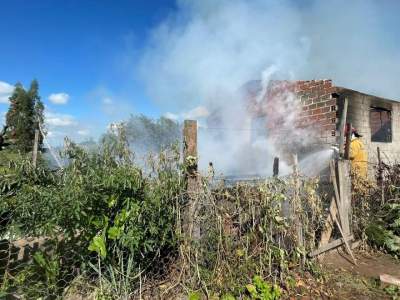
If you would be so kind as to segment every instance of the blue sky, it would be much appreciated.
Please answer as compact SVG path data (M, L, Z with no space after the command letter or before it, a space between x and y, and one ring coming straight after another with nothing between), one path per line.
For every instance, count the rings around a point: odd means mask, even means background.
M72 130L89 136L89 132L96 136L105 129L109 122L127 117L131 113L142 113L152 116L157 116L159 111L146 96L134 70L134 62L152 28L169 14L174 8L174 1L165 0L155 1L143 1L121 0L117 1L95 0L80 1L76 0L61 1L45 0L36 1L14 0L1 0L0 29L0 82L13 85L18 81L27 86L32 79L36 78L40 85L40 92L54 123L61 124L75 123ZM0 113L7 111L8 104L0 102ZM50 94L61 94L52 97L58 104L52 103L49 99ZM124 109L116 109L119 105Z

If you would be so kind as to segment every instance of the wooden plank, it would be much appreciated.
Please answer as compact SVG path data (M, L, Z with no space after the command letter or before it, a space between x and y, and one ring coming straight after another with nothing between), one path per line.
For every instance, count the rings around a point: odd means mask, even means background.
M325 223L323 232L322 232L320 241L319 243L319 247L323 247L321 246L327 245L331 237L334 226L334 219L335 219L338 212L334 197L333 196L330 204L329 213L327 219Z
M183 138L184 146L183 153L184 161L187 166L185 175L187 187L188 200L188 204L186 208L183 223L185 234L192 240L200 240L200 225L198 215L198 191L199 183L198 185L197 146L197 121L193 120L184 120Z
M380 280L381 282L389 284L394 285L400 286L400 278L395 277L387 274L381 274L380 276Z
M197 157L197 121L193 120L185 120L184 123L184 130L183 134L184 138L184 157L186 158L189 156Z
M323 233L322 231L319 247L326 245L329 241L330 240L334 225L334 221L337 216L338 212L338 207L337 202L339 202L335 199L339 199L339 192L337 186L336 170L335 161L331 159L330 164L330 168L331 178L330 178L334 188L334 196L333 196L330 204L329 213L327 219L325 223Z
M338 209L340 217L340 223L345 236L350 235L351 230L350 227L351 202L351 187L350 166L350 162L347 160L338 160L337 165L338 166L337 171L337 175L339 187L339 200L340 198Z
M345 238L345 236L340 224L339 223L337 219L335 220L339 230L343 238L343 240L347 249L348 252L351 256L355 265L357 265L357 263L352 251L351 250L351 249L347 240L347 238Z
M339 238L326 244L327 245L322 246L317 249L313 251L308 254L309 257L314 257L321 254L325 252L333 249L343 245L345 242L343 238ZM354 236L352 235L345 238L347 239L345 240L350 241L354 239Z
M344 98L344 104L340 120L339 131L340 129L339 146L339 153L340 157L343 157L344 153L344 144L345 138L344 140L345 132L345 126L347 117L348 103L348 99L346 98Z

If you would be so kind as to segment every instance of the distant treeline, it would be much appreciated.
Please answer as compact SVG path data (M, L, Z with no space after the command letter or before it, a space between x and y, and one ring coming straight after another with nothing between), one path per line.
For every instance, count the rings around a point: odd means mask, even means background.
M122 129L130 146L134 152L138 153L157 152L166 147L177 142L181 139L181 125L176 121L163 117L157 119L153 119L142 115L131 115L129 119L125 122L118 124L119 128ZM116 138L116 134L115 130L111 129L101 137L103 141L111 140Z

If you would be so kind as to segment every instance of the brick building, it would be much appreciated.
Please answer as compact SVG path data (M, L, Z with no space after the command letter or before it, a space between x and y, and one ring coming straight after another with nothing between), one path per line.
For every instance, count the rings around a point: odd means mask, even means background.
M331 80L311 80L309 81L270 81L267 87L262 87L260 81L251 82L246 85L247 95L249 102L249 109L253 117L253 128L266 128L268 136L274 138L276 143L280 145L284 152L306 153L320 147L338 144L340 133L340 119L342 114L344 99L348 98L348 105L347 122L352 124L363 136L362 140L367 147L369 160L372 167L377 161L377 147L380 147L383 160L398 160L400 156L400 103L395 101L370 95L333 85Z

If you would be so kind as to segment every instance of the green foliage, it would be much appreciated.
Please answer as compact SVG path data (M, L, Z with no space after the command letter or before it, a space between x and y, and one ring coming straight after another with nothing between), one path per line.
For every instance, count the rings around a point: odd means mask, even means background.
M369 240L371 242L377 246L385 249L393 254L400 255L400 237L396 235L391 231L384 228L384 226L376 223L371 223L366 229L366 233Z
M400 185L400 164L396 163L388 165L383 163L381 171L378 174L381 181L377 186L369 182L358 178L353 178L353 191L354 215L353 222L356 235L367 240L370 244L388 252L396 256L400 255Z
M197 292L190 292L189 295L188 299L191 300L201 300L201 294Z
M224 294L221 298L221 300L235 300L236 298L231 294Z
M0 290L0 294L7 295L11 290L16 295L22 295L28 299L38 299L41 297L46 297L50 298L62 292L62 286L59 281L61 273L60 265L59 264L60 258L56 255L49 256L41 252L34 253L32 261L25 265L17 266L16 270L12 270L8 273L4 274Z
M89 245L88 250L97 252L97 253L100 257L104 259L105 258L107 254L105 238L102 236L94 236L92 240Z
M356 234L367 239L369 243L394 255L400 255L400 191L399 187L400 181L400 164L394 164L389 165L385 164L382 165L381 181L379 185L374 185L353 178L354 193L353 191L353 202L356 203L354 209L355 213L354 215Z
M20 237L45 238L50 250L43 250L24 266L4 270L2 291L10 293L16 290L18 295L34 299L50 295L60 297L77 275L84 279L89 286L94 286L94 299L132 298L142 277L149 278L170 272L165 261L173 261L179 255L179 266L183 275L179 277L189 289L219 295L226 300L247 297L254 299L279 299L280 287L272 286L261 278L275 282L283 281L292 269L300 265L306 251L313 250L315 230L322 223L321 200L316 194L317 182L301 178L298 200L300 204L296 212L300 215L305 237L309 240L301 250L297 243L291 220L285 216L284 208L289 205L293 190L293 180L273 179L254 185L241 183L231 187L219 186L209 189L208 183L204 181L193 196L202 205L195 213L201 229L200 240L193 240L188 236L181 234L181 222L187 199L183 177L189 162L180 163L179 149L175 147L167 149L148 161L145 168L139 167L129 149L126 126L119 126L111 139L105 139L96 151L89 152L69 141L63 153L70 163L63 169L52 171L41 165L34 169L28 159L11 162L7 176L0 177L0 214L11 215L4 230L5 235L13 239ZM41 276L30 276L34 272L40 272ZM34 290L24 287L38 287Z
M386 294L390 296L392 300L399 300L400 298L400 287L392 285L389 286L384 288L384 290L386 293Z
M32 150L35 131L38 127L40 121L43 125L44 111L44 106L40 99L38 81L33 80L28 91L26 91L20 83L17 83L13 92L10 98L10 106L6 116L6 125L9 127L6 136L9 140L14 140L14 143L18 150L23 152L27 152ZM43 142L40 138L39 145Z
M251 297L251 299L258 300L274 300L279 299L281 295L281 291L279 287L275 285L271 285L267 282L263 280L260 276L254 276L252 284L250 284L246 285L246 289L247 291Z
M64 286L71 280L70 276L77 267L90 277L93 272L97 273L101 282L107 282L114 295L126 292L127 286L132 287L139 278L131 275L123 288L118 286L116 274L128 272L125 266L129 265L130 274L136 274L143 269L150 269L157 263L157 259L167 254L175 256L177 238L175 234L176 208L178 197L182 191L181 168L179 162L179 153L171 148L160 154L152 163L152 167L145 172L134 163L133 156L125 146L125 140L121 139L112 144L103 144L99 152L89 153L70 142L64 153L71 163L62 170L51 171L42 166L34 169L28 160L10 163L10 176L0 177L0 213L5 215L11 212L12 216L6 229L11 236L45 237L52 246L49 261L44 260L44 256L37 254L24 270L12 275L10 286L46 284L50 286L55 282ZM27 270L31 271L34 265L41 268L44 278L27 276L24 280L15 280ZM69 258L61 261L59 266L51 263L57 257ZM125 253L117 257L116 253ZM52 293L59 291L54 288Z

